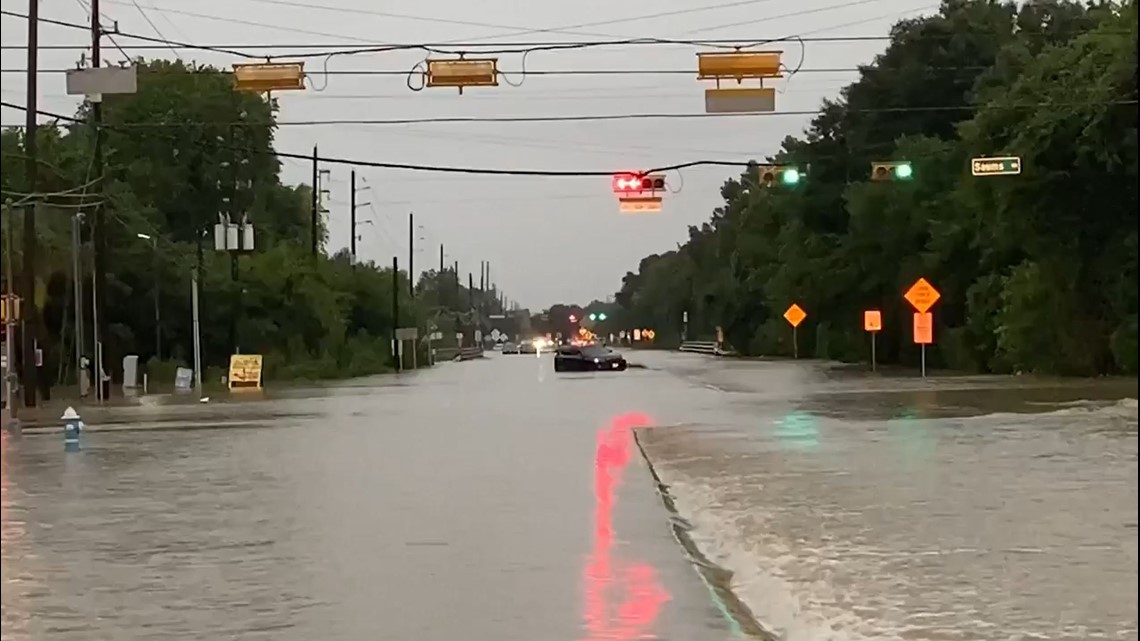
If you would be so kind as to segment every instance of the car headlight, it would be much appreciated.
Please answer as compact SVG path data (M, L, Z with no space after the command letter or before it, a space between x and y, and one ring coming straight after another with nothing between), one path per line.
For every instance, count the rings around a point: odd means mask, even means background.
M594 358L593 361L595 364L599 364L600 363L600 359L598 358Z

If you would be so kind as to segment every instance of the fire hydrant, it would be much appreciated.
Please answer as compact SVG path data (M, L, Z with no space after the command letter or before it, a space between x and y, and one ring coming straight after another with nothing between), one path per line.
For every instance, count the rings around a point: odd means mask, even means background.
M64 422L64 443L66 452L78 452L81 448L80 436L85 427L79 415L74 408L69 406L61 417Z

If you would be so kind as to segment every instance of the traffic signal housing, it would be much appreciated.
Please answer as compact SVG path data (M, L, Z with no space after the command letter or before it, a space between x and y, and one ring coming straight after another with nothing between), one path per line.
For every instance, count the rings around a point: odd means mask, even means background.
M777 183L787 186L793 186L799 183L803 175L798 168L790 166L770 165L761 165L758 174L760 184L766 187L770 187Z
M913 168L910 162L904 161L885 161L883 162L873 162L871 170L871 180L880 182L900 180L910 180L913 176Z
M650 174L620 173L614 175L612 183L614 193L621 194L634 193L652 191L662 191L666 188L665 174Z

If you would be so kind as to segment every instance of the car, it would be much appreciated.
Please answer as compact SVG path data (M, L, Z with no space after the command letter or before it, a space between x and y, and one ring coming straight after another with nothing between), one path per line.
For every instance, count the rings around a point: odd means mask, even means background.
M519 353L524 354L534 354L538 351L536 346L533 341L524 341L520 344Z
M567 345L559 347L555 356L554 367L556 372L575 371L623 371L627 369L628 364L622 355L606 347L594 344L581 346Z
M502 346L501 352L504 354L519 354L520 352L519 346L517 344L509 342L505 342Z

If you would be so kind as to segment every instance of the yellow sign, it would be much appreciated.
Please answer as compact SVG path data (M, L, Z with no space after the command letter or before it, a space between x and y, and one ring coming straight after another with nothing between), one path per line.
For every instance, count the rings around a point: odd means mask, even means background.
M972 176L1016 175L1021 173L1022 165L1020 157L1012 156L1007 157L979 158L972 159L971 166Z
M881 312L878 310L868 310L864 312L864 329L868 332L877 332L882 330L882 323Z
M497 58L462 58L458 59L427 59L427 78L426 83L428 87L458 87L498 86Z
M927 312L925 313L915 313L913 316L913 331L915 344L933 344L933 315Z
M940 297L940 293L927 281L923 278L919 278L905 294L904 297L915 309L918 313L926 313Z
M654 213L661 212L663 199L660 197L621 197L619 200L619 213Z
M246 91L263 92L285 90L305 90L304 75L304 62L286 62L284 63L241 63L233 65L233 77L236 89Z
M797 327L806 319L807 315L805 311L798 305L793 303L784 313L784 317L793 328Z
M228 380L230 389L241 388L246 389L251 388L259 390L262 386L262 355L254 354L235 354L231 356Z

